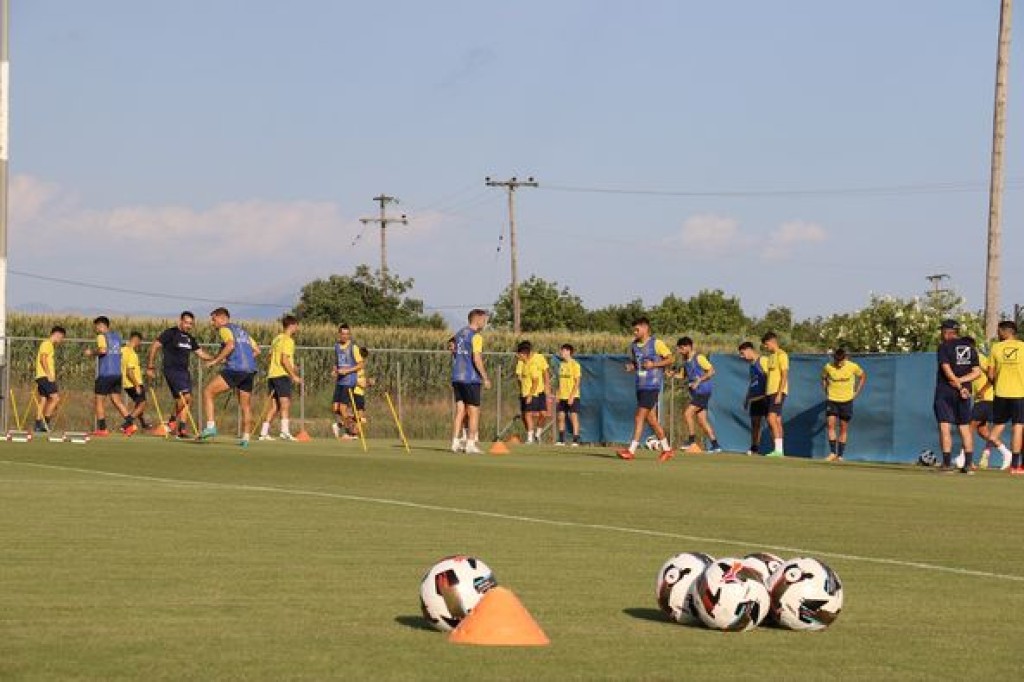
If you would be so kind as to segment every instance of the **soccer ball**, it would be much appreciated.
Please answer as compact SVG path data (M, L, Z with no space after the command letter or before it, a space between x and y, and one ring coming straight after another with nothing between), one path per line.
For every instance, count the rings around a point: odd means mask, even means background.
M714 560L705 553L687 552L671 557L661 568L657 576L655 596L660 609L674 621L685 624L689 624L698 622L692 608L692 597L689 591L693 582Z
M497 584L491 569L481 560L466 556L450 556L441 560L432 567L423 578L420 590L421 608L424 616L434 628L446 632L455 629L480 601L482 595Z
M767 585L771 577L776 571L780 567L785 563L783 559L773 554L764 552L747 554L742 561L746 566L755 570L762 576L762 582Z
M822 630L832 624L839 615L843 606L843 586L837 574L825 564L813 558L796 558L785 563L772 577L769 587L772 619L782 627L793 630Z
M769 593L758 572L744 564L739 558L723 558L711 563L694 582L691 588L694 611L701 621L710 628L730 632L750 630L758 626L768 614L770 603Z
M645 441L645 445L647 449L655 451L662 451L661 441L654 435L650 435Z
M917 465L929 467L937 465L938 463L937 457L931 449L925 449L919 453Z

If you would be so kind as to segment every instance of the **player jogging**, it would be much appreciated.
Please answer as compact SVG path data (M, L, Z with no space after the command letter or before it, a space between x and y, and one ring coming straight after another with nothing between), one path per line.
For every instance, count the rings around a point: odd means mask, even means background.
M712 379L715 374L715 369L705 355L695 352L693 338L685 336L677 340L677 350L683 361L684 378L689 391L690 400L683 412L689 435L687 448L697 448L697 430L698 424L710 442L709 452L720 453L722 449L718 441L714 430L708 418L708 411L713 389Z
M189 364L191 354L195 353L202 361L210 361L215 357L202 349L191 333L195 325L195 318L193 312L185 310L180 314L178 324L163 331L151 345L148 355L146 375L151 379L156 378L156 354L162 350L162 372L164 380L175 403L174 413L169 417L167 425L168 431L181 439L189 438L187 429L192 400L192 382Z
M534 351L530 341L521 341L516 348L517 362L515 371L521 390L520 406L522 417L527 433L527 444L539 443L542 436L544 423L548 412L547 397L550 392L550 374L549 363L543 355Z
M634 338L628 350L630 360L626 365L626 371L635 373L637 407L634 418L634 428L629 448L617 450L617 454L621 459L634 460L645 423L651 427L659 441L662 451L658 458L658 462L665 462L675 456L671 446L658 420L657 409L660 392L664 382L665 370L674 363L673 353L664 342L652 335L649 319L641 316L632 323Z
M146 404L146 391L138 353L142 340L142 334L137 331L131 331L128 342L122 350L122 383L124 391L133 402L133 408L131 412L131 417L138 421L140 427L145 430L149 428L144 415Z
M761 339L767 353L767 381L766 398L768 405L767 421L773 438L773 450L765 455L767 457L784 457L784 426L782 416L783 406L788 395L789 383L789 358L788 353L780 348L778 336L773 332L767 332Z
M280 416L280 439L290 441L296 440L290 432L290 409L293 384L300 385L302 380L297 371L294 363L295 345L294 336L299 326L297 318L291 315L287 315L282 318L282 332L275 337L271 344L268 374L268 390L271 402L269 409L261 426L259 441L273 440L270 434L271 423L275 417Z
M564 446L566 437L567 421L572 430L572 447L578 447L581 441L579 416L581 381L582 372L579 362L574 359L574 347L567 343L560 346L559 358L557 424L559 435L557 446Z
M994 385L994 424L991 436L993 442L998 443L1007 422L1012 423L1010 470L1011 475L1024 475L1024 456L1021 451L1024 446L1024 342L1017 338L1017 323L1007 320L999 323L997 330L999 341L992 345L990 356L989 378ZM1001 443L998 448L1005 458L1007 449Z
M40 342L35 359L35 377L36 389L40 401L37 407L37 417L33 429L38 433L47 432L52 429L52 421L53 415L60 401L59 387L56 381L56 363L55 354L56 346L62 343L66 335L66 331L64 327L58 325L52 327L48 338Z
M965 474L973 474L973 439L970 427L971 415L971 384L981 375L977 350L959 337L959 323L951 319L942 321L940 328L941 342L937 351L937 373L933 409L938 426L942 460L941 469L946 472L955 472L952 460L952 426L957 425L965 455L965 461L960 471Z
M363 367L364 361L359 347L352 339L351 329L347 323L341 323L338 329L338 339L334 346L335 362L332 372L335 378L335 386L332 402L332 410L337 420L332 426L332 432L336 438L351 439L356 437L356 411L358 407L352 404L357 386L359 373Z
M747 454L752 455L758 454L765 420L768 414L767 388L768 366L767 358L761 356L755 348L753 343L747 341L738 345L738 353L749 365L749 380L747 392L744 401L744 409L748 411L751 428L751 444Z
M485 328L488 316L485 310L473 309L468 315L468 325L456 333L452 369L452 386L456 407L453 422L452 451L478 455L481 452L477 446L479 435L479 416L481 401L481 388L490 389L491 384L486 372L483 357L483 338L480 332ZM468 419L467 436L465 440L459 438L464 422Z
M866 385L867 375L858 364L848 359L845 349L839 348L834 351L832 361L824 366L821 376L822 388L826 396L826 409L827 435L830 449L827 460L831 462L842 461L848 439L849 425L853 415L853 404Z
M208 383L203 392L204 409L207 422L200 435L200 439L207 440L217 436L215 412L215 400L218 395L236 389L238 393L238 400L242 413L242 434L238 444L243 448L249 445L252 424L251 395L257 370L256 359L260 352L258 345L243 328L231 322L229 310L220 306L210 313L211 323L217 331L222 345L220 351L205 364L211 368L223 361L224 367L220 374Z
M85 356L97 358L97 373L94 385L94 402L96 425L92 435L100 437L109 436L105 414L104 400L108 398L123 419L121 431L125 436L131 436L138 430L121 397L122 387L122 339L119 333L110 329L110 320L105 316L98 316L93 322L96 335L96 347L85 349Z

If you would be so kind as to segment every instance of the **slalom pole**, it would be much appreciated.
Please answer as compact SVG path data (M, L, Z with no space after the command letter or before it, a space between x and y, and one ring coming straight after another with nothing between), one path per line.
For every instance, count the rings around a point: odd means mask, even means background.
M359 411L356 406L354 398L354 394L351 388L349 388L348 393L350 398L350 402L355 419L360 440L364 453L368 449L364 432L362 426L362 420Z
M407 453L411 452L404 430L392 400L390 393L386 392L384 394L402 442Z

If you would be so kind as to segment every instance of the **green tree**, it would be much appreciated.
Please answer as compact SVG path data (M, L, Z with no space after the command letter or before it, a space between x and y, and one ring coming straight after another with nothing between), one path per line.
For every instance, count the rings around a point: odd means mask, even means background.
M722 290L702 290L688 300L688 324L685 328L689 330L703 334L728 333L739 333L747 326L749 322L737 297L726 296Z
M387 280L387 293L382 289L379 272L372 272L367 265L359 265L353 275L332 275L325 279L317 279L302 286L298 303L292 313L305 321L333 323L347 322L352 325L375 326L445 328L444 319L438 314L426 315L423 301L405 296L413 289L413 279L405 279L389 274Z
M580 331L588 329L587 312L581 299L570 291L568 287L560 287L557 282L546 280L536 276L532 276L518 285L521 309L521 327L523 332L554 330ZM495 326L511 327L513 314L510 285L501 294L495 304L492 322Z
M634 319L649 314L641 299L635 299L624 304L614 304L592 311L589 315L588 328L593 331L600 331L618 334L624 334L629 332Z
M789 335L793 328L794 324L792 311L789 307L783 306L770 306L763 317L756 321L754 328L755 333L760 336L767 332L772 331L781 335Z

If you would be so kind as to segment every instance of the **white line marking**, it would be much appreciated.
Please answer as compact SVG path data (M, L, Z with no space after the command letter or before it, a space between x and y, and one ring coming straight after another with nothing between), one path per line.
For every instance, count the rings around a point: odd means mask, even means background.
M707 537L638 528L560 520L420 503L403 500L281 487L223 483L149 476L20 461L0 460L4 464L86 474L127 480L151 482L172 485L244 492L254 492L340 500L511 521L556 527L586 529L652 537L664 538L745 548L758 547L795 556L815 556L855 562L917 569L926 571L1018 582L1024 582L1024 576L939 565L925 562L866 556L777 545L769 545L730 539Z

